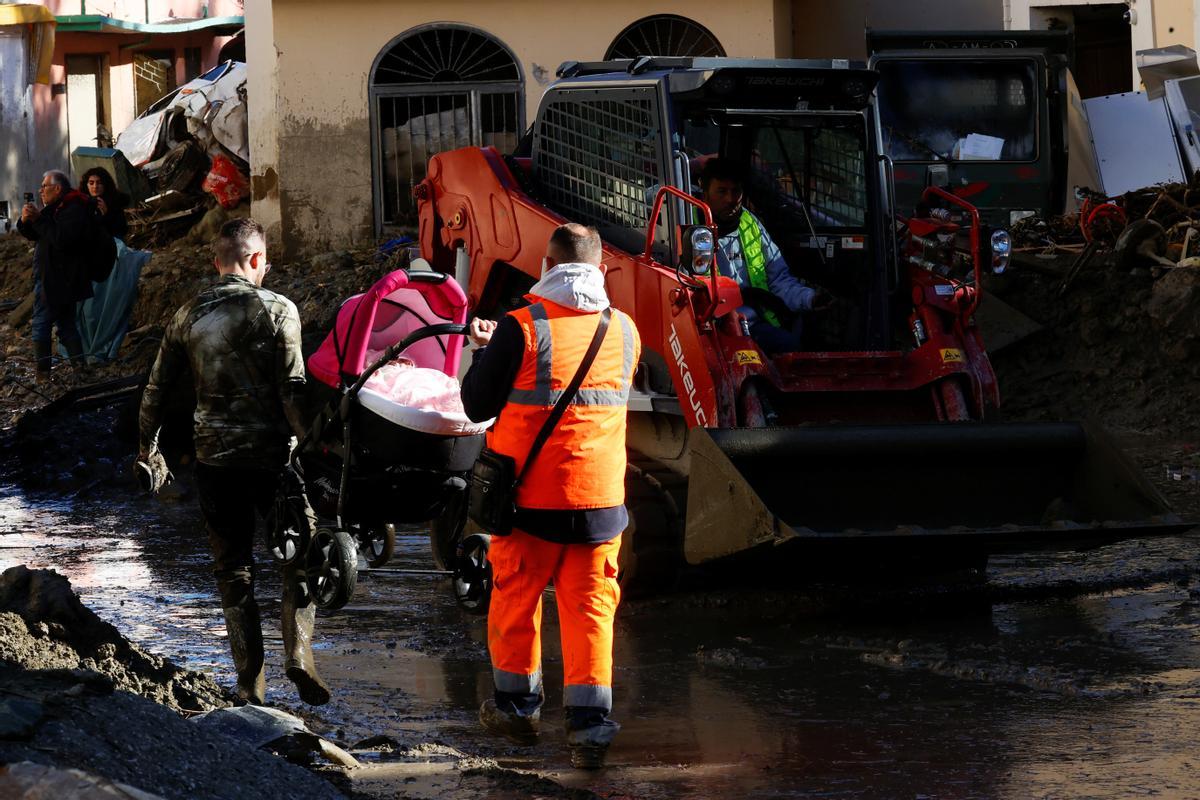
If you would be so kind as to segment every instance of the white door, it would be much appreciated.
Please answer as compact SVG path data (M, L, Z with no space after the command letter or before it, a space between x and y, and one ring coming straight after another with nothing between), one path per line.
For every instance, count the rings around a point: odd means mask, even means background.
M36 190L37 180L34 174L40 164L34 165L29 133L31 116L25 98L25 92L28 66L24 33L18 26L0 28L0 100L0 152L10 155L0 163L0 216L12 222L19 213L24 192ZM6 233L5 222L0 219L0 234Z
M99 111L100 101L100 80L98 59L93 56L67 56L67 90L68 140L69 152L73 152L77 147L97 147L98 128L100 121Z

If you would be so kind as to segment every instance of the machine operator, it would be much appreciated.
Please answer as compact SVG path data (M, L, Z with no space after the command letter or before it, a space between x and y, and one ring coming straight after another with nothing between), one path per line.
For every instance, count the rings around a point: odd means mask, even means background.
M736 279L748 303L738 310L749 322L750 335L768 355L802 350L803 321L805 312L821 312L832 306L832 296L825 290L812 287L792 274L780 251L758 218L744 206L744 181L742 168L730 159L710 158L704 165L701 175L701 197L712 211L718 234L717 261L720 273ZM794 315L788 321L772 310L771 294Z

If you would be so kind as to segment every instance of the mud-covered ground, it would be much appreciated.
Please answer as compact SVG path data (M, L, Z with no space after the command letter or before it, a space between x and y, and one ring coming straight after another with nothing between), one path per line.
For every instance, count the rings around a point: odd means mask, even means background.
M264 798L337 798L341 794L325 780L301 768L212 731L186 718L229 705L230 696L207 675L185 669L129 643L117 630L94 615L72 594L69 582L52 571L15 566L0 575L0 735L0 764L73 769L165 796L220 799L251 794ZM34 794L13 794L12 775L0 775L0 796L48 796L54 793L43 783Z
M1200 587L1195 535L1116 544L1093 553L994 558L983 586L896 591L874 586L790 588L785 576L733 587L694 578L687 593L623 605L618 622L615 716L626 726L600 775L570 771L557 724L560 666L552 602L547 604L547 733L540 747L524 753L485 737L478 730L474 712L490 687L483 622L459 612L439 579L365 570L353 604L320 620L319 665L335 688L334 702L316 711L299 706L281 671L278 651L268 653L269 701L303 716L312 728L353 751L368 767L320 784L365 797L802 797L1200 797L1195 757L1200 738ZM169 313L207 281L208 254L197 242L182 242L154 255L135 308L130 339L117 363L78 374L60 369L51 385L34 386L19 305L0 325L0 344L6 355L0 387L6 488L0 494L0 568L20 564L61 570L89 606L138 646L230 685L230 669L204 541L183 479L169 504L133 496L127 475L133 421L120 404L51 415L30 414L74 385L145 371ZM1007 420L1094 418L1107 428L1180 514L1200 520L1200 419L1192 408L1200 383L1200 274L1185 269L1162 275L1117 272L1099 258L1060 292L1070 259L1021 263L988 289L1044 326L1041 332L994 355ZM334 254L275 268L269 281L298 302L310 340L323 337L336 304L387 270L366 252ZM24 243L0 239L0 299L22 299ZM430 567L423 531L409 531L392 566ZM277 596L275 570L263 563L262 596ZM86 741L87 726L67 727L59 742ZM154 784L166 796L190 796L175 785Z
M270 704L297 714L314 730L354 753L361 763L349 770L314 755L307 758L308 770L191 720L195 715L230 705L233 694L213 679L229 677L223 624L206 569L207 554L189 509L126 505L118 498L72 506L59 503L32 505L0 490L0 746L0 797L14 788L3 764L32 764L75 769L167 798L221 800L237 798L434 797L497 798L586 796L530 772L501 765L493 758L446 744L436 724L399 729L387 724L398 715L400 690L392 691L366 715L332 706L316 711L299 703L280 668L278 623L268 620ZM358 637L342 633L318 644L323 663L335 651L359 654ZM262 577L267 609L278 610L276 576L269 571ZM339 698L349 696L351 680L340 679Z
M1068 280L1073 259L1070 255L1047 259L1028 254L1003 276L990 278L986 289L1041 324L1041 331L992 355L1002 395L1002 417L1011 420L1094 420L1114 435L1176 506L1200 520L1194 487L1200 475L1200 422L1194 400L1200 392L1200 269L1118 271L1110 258L1100 254Z
M1119 544L1094 553L1015 557L994 561L986 586L894 592L876 588L720 586L622 606L616 631L616 716L625 726L604 772L586 775L569 769L559 727L561 659L552 602L547 603L547 707L544 743L527 752L480 733L474 711L490 689L483 620L459 612L442 580L365 570L352 604L319 620L318 664L334 689L334 701L318 710L301 707L280 669L276 572L264 563L260 593L267 601L269 702L301 715L314 730L351 749L368 767L351 772L341 787L362 797L816 797L1200 797L1194 754L1200 742L1200 594L1195 536ZM75 504L38 504L8 493L0 501L0 565L52 566L69 577L85 603L140 645L229 685L232 679L202 533L188 506L118 498ZM402 537L392 568L430 566L425 537L416 531Z

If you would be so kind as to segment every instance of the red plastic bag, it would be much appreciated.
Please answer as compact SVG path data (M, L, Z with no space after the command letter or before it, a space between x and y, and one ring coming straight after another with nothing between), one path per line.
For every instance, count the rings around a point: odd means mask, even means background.
M217 155L212 160L212 166L201 187L205 191L211 193L223 208L230 209L238 205L241 199L249 195L249 184L247 179L234 164L230 159L222 155Z

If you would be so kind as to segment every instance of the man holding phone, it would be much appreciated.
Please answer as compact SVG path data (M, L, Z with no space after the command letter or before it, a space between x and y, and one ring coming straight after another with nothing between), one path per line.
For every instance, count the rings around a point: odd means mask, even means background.
M75 322L76 303L92 296L93 291L85 261L89 216L93 211L86 196L72 188L69 177L62 171L52 170L45 173L39 190L42 203L40 211L34 204L32 193L27 193L17 229L22 236L36 243L34 258L34 288L33 337L37 380L42 381L49 377L52 362L51 332L56 327L60 342L72 360L80 358L84 349Z

